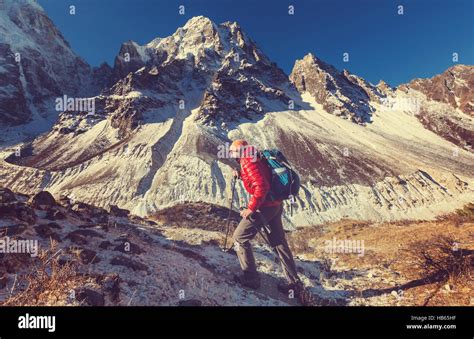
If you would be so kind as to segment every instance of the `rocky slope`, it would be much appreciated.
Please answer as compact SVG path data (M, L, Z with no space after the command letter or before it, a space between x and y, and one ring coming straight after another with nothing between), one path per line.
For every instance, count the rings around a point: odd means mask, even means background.
M256 291L241 288L233 282L232 275L240 270L235 255L220 250L225 234L222 226L229 210L210 204L186 203L159 212L150 219L141 218L115 206L109 206L107 210L65 197L54 197L44 190L33 196L15 193L0 187L0 305L18 306L25 305L81 305L108 306L112 305L235 306L290 306L299 304L293 297L277 292L276 284L283 279L281 270L271 250L257 237L254 247L263 285ZM288 234L289 243L295 256L298 272L312 298L312 306L342 305L421 305L430 299L430 305L469 305L472 285L448 281L433 299L432 294L439 280L426 280L420 271L414 272L413 264L407 257L407 251L419 241L430 243L441 234L452 237L460 246L456 252L472 256L473 205L462 211L433 222L405 222L390 224L376 224L346 220L317 227L304 227ZM359 245L344 249L328 247L328 241L333 244L334 239L357 240ZM414 230L417 234L416 239L412 237Z
M408 83L400 85L397 89L393 89L383 81L375 86L345 70L341 72L309 53L301 60L296 61L290 78L301 93L307 93L328 112L359 123L371 122L371 116L375 108L374 103L379 103L410 112L417 117L424 127L446 139L452 143L467 150L472 150L472 141L474 137L474 127L472 118L474 110L473 101L474 67L465 65L457 65L430 79L415 79ZM401 91L408 96L398 95Z
M107 210L63 197L57 200L47 192L43 191L33 196L15 194L8 189L0 188L0 239L2 243L0 258L0 304L11 305L156 305L233 306L240 305L283 306L297 304L296 299L276 292L276 282L282 278L282 273L277 267L268 248L259 245L257 256L262 265L263 286L257 292L241 288L231 279L239 270L237 259L234 255L222 252L214 240L207 243L205 234L201 234L199 243L176 241L172 237L164 235L155 222L131 215L126 211L113 206ZM305 282L318 296L319 304L332 304L344 301L344 293L339 291L327 291L315 283L319 268L318 263L302 263L300 270ZM23 253L14 252L14 242L26 241L30 244Z
M280 147L295 165L303 180L303 190L291 219L294 224L305 225L349 216L354 218L381 220L407 218L429 218L472 200L472 155L462 149L453 154L453 145L424 128L413 115L389 110L380 110L376 121L369 126L364 127L328 114L314 111L270 113L258 123L246 123L229 132L231 136L242 136L263 147ZM166 158L158 156L163 149L147 145L159 145L166 132L177 133L169 124L143 125L132 137L113 146L105 152L65 169L47 170L26 167L5 162L1 164L2 184L24 191L33 191L47 187L55 192L67 194L103 206L113 203L126 207L141 215L145 215L183 200L194 201L206 201L224 205L230 196L230 169L228 165L210 157L220 141L211 130L198 126L190 119L185 122L182 134L173 135L179 141L171 145L171 151ZM71 139L70 150L65 150L64 158L78 156L74 143L96 147L89 134L106 136L109 121L105 120L91 130ZM247 196L239 185L235 204L245 204ZM294 135L299 135L298 144L290 143Z

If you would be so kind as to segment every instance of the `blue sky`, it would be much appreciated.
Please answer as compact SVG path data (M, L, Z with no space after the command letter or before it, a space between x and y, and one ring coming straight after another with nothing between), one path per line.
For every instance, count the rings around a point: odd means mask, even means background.
M96 66L106 60L111 66L122 42L131 39L143 45L156 37L164 37L171 34L193 16L203 15L218 23L226 21L237 21L262 50L289 75L295 61L310 52L339 69L345 68L374 83L382 79L394 86L417 77L430 77L453 65L452 55L455 51L459 56L459 63L474 65L474 0L273 0L269 1L245 0L44 0L38 0L76 52L92 65ZM185 6L186 14L182 16L177 13L180 4ZM76 6L76 16L69 15L69 8L71 4ZM295 9L295 16L288 15L288 7L291 3ZM404 5L404 15L397 15L398 5ZM343 52L349 52L349 63L343 62Z

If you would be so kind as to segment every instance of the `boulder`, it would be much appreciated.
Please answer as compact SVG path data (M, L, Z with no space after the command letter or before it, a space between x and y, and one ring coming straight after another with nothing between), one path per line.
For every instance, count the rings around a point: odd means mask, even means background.
M109 274L105 276L101 279L100 284L101 284L103 289L110 295L110 299L117 304L120 300L120 284L122 281L119 275L114 273L115 274Z
M106 214L101 214L99 215L94 217L96 222L100 224L108 223L108 215Z
M27 253L12 253L6 254L0 253L0 266L8 273L15 274L19 272L23 269L31 266L32 257Z
M107 250L111 245L112 247L112 243L110 241L106 240L107 241L103 241L99 244L99 248L102 249L103 249Z
M7 188L0 188L0 203L6 203L13 202L17 200L14 193L9 189Z
M81 213L86 214L89 216L98 216L103 215L108 213L105 209L98 207L82 202L76 202L72 205L71 209L74 211Z
M61 227L58 223L54 222L49 222L51 223L45 224L51 228L58 229L62 229L62 225Z
M67 264L71 264L75 262L74 261L69 255L60 255L57 261L60 266L63 266Z
M104 238L104 236L98 232L90 229L79 229L74 231L73 231L67 236L72 235L80 235L86 237L93 237Z
M32 206L39 209L44 209L52 207L57 205L57 204L53 196L47 191L42 191L33 196L31 200L31 202Z
M77 233L71 232L66 237L66 239L68 239L75 244L80 245L88 244L86 243L88 242L86 237L82 235Z

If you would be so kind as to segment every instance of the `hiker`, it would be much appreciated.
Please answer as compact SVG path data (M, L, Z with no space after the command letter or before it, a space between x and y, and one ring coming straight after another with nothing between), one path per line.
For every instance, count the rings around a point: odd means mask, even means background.
M282 223L283 203L278 200L272 201L269 197L271 178L271 170L264 161L259 158L257 149L250 145L244 140L235 140L230 147L230 156L236 159L240 166L240 171L234 170L234 177L241 179L246 190L251 196L247 208L242 210L240 214L242 219L233 233L234 244L243 274L235 276L235 280L242 285L257 290L260 286L260 280L257 270L255 260L250 242L262 228L266 227L265 232L260 232L267 242L278 254L282 267L288 281L279 283L278 288L281 292L286 294L292 289L296 294L301 290L303 285L298 277L294 260L286 239Z

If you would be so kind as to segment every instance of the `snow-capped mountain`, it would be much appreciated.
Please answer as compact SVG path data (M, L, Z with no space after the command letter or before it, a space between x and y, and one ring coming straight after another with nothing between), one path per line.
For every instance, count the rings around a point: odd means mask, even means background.
M455 65L444 72L430 79L416 79L405 85L400 86L400 90L404 91L413 97L417 102L420 107L416 115L420 121L426 128L430 130L458 146L471 151L473 150L474 134L474 126L473 122L474 112L474 67L465 65ZM421 97L415 93L422 93ZM432 103L442 103L442 105L434 104Z
M294 108L301 108L301 98L284 73L261 52L236 23L225 23L217 25L205 17L196 17L189 20L186 25L167 38L156 38L144 47L132 42L123 43L111 75L119 79L113 86L94 98L96 113L92 115L77 111L63 113L53 128L53 133L38 139L34 142L35 155L27 164L54 169L67 167L64 162L77 162L99 153L135 132L138 126L153 123L161 123L171 118L177 129L194 109L193 119L200 124L221 127L241 119L254 119L268 112L287 109L292 104ZM68 143L78 144L74 137L106 118L110 126L105 138L102 133L99 140L94 135L89 141L95 145L73 154L67 151L75 149ZM60 146L53 151L49 146L52 142ZM167 143L165 148L173 145L175 140ZM162 148L157 148L158 152L164 153Z
M291 73L290 78L300 92L309 92L316 102L322 105L326 111L353 121L359 123L365 123L370 121L374 108L371 104L371 100L377 100L385 95L376 87L370 84L358 76L351 74L346 70L340 71L309 53L302 60L297 60Z
M443 102L412 88L395 89L382 82L375 86L347 71L339 71L310 54L297 62L289 79L258 47L236 23L216 24L204 17L194 17L169 37L155 39L143 46L131 41L122 44L113 68L101 67L96 82L112 85L94 98L96 112L68 111L62 113L51 131L26 145L18 157L9 149L0 154L7 160L0 162L0 184L20 192L30 193L46 189L54 194L64 194L100 206L117 205L139 215L146 215L183 201L200 201L226 205L230 196L231 162L219 156L220 147L233 138L245 138L260 148L280 148L301 176L303 186L292 215L286 215L287 223L306 225L345 217L378 220L431 218L473 200L473 153L420 123L419 111L441 109L449 116L462 115L468 130L472 131L472 117ZM244 205L248 198L243 188L238 186L236 205Z
M121 79L125 78L132 72L131 77L136 84L135 89L154 89L157 93L173 95L174 105L183 99L183 107L196 106L196 100L202 102L196 118L210 124L231 120L236 121L243 117L248 118L278 109L287 110L291 100L295 101L299 97L289 83L286 75L264 55L252 40L245 34L237 23L227 22L217 25L207 18L200 16L191 19L171 36L164 38L157 38L142 47L133 41L124 42L116 59L114 69L116 78ZM170 97L164 97L161 101L171 102ZM197 95L189 101L189 93Z
M444 72L430 79L414 79L405 86L421 92L427 96L431 100L447 103L454 108L459 110L466 114L473 116L474 114L474 94L473 90L474 84L474 69L472 66L462 65L456 65L451 67Z
M34 113L45 114L55 110L50 99L64 94L78 96L84 93L85 85L90 81L91 69L84 61L73 52L68 44L40 6L34 0L5 0L0 4L0 54L1 62L0 73L2 74L0 82L0 123L13 125L24 123L31 119Z

